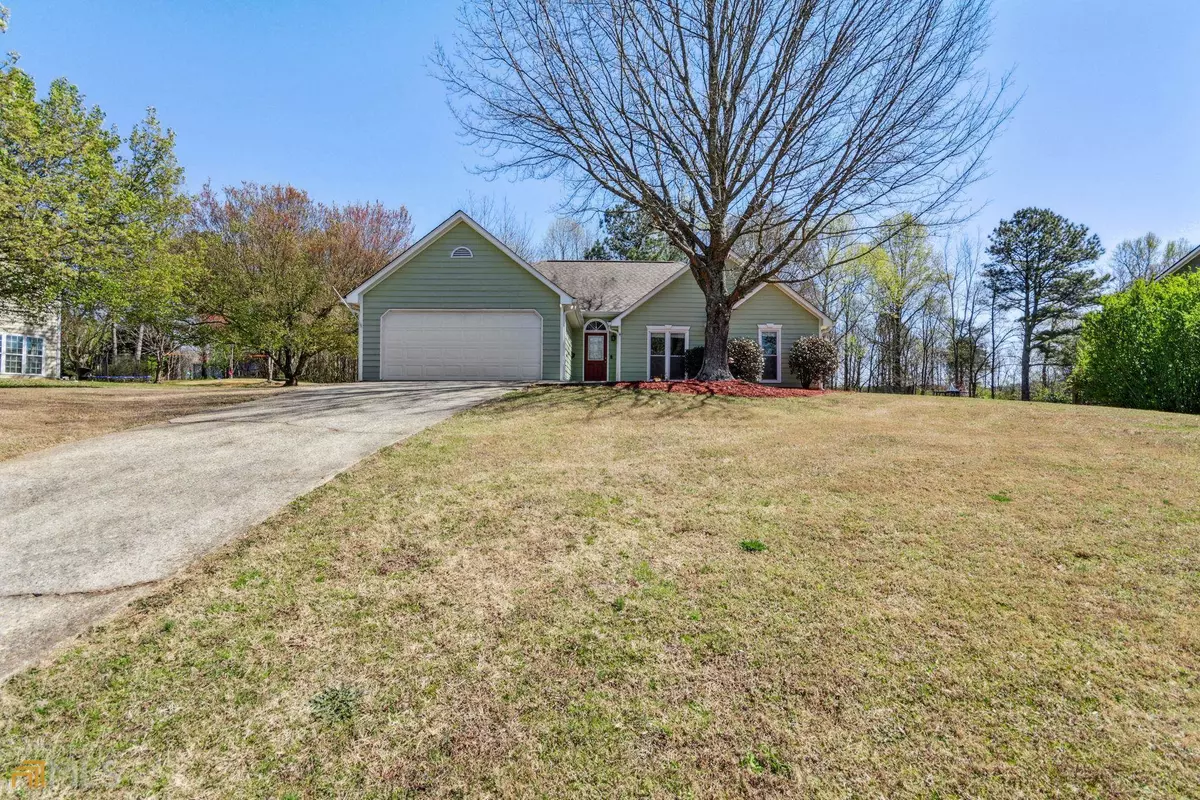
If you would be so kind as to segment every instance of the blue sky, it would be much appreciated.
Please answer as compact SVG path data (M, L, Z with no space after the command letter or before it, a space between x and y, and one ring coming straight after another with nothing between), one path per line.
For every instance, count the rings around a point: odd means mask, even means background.
M349 2L190 0L8 0L13 22L0 47L21 53L21 63L42 85L58 75L72 79L124 134L150 104L178 135L178 153L194 189L210 179L217 185L245 180L294 183L324 201L378 200L408 206L421 233L459 207L469 191L503 196L533 219L539 235L562 195L554 182L487 181L468 172L479 158L458 140L441 84L429 75L428 61L436 40L448 41L454 33L456 0L353 0ZM1004 134L990 152L990 177L971 188L971 201L984 209L967 225L971 232L989 232L1000 218L1025 205L1047 206L1098 231L1108 250L1120 240L1148 231L1200 240L1200 1L1181 0L994 0L993 44L984 66L997 73L1012 67L1024 99Z

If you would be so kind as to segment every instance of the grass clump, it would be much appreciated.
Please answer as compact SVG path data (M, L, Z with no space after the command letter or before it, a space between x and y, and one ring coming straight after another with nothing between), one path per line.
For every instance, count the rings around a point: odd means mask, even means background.
M766 544L760 540L756 539L748 539L740 541L739 545L742 550L748 552L761 552L768 549Z
M314 717L329 723L342 723L349 722L358 712L362 696L361 690L347 686L331 686L325 688L311 699L310 704Z

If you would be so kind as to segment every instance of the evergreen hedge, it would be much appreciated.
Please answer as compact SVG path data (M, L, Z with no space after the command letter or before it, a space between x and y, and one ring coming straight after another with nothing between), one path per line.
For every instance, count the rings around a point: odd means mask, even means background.
M1079 362L1073 378L1080 400L1088 403L1177 412L1200 413L1200 273L1178 276L1151 283L1138 281L1128 290L1103 298L1100 310L1087 315L1084 321L1079 348Z

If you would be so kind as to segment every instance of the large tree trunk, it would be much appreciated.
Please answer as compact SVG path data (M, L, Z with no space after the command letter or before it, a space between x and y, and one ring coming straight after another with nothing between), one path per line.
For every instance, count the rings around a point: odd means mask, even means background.
M283 386L288 387L293 387L298 385L300 377L309 358L309 353L296 354L289 348L283 348L278 356L273 356L284 379Z
M1031 398L1030 376L1031 370L1032 332L1030 326L1026 325L1023 331L1021 370L1021 400L1030 402Z
M890 382L893 389L902 390L904 386L903 374L904 376L902 341L901 333L902 329L902 324L899 312L893 312L889 318L890 334L890 341L888 370L890 374Z
M729 368L728 345L731 311L730 303L726 297L706 297L705 345L704 358L698 379L702 381L719 381L732 380L733 376Z

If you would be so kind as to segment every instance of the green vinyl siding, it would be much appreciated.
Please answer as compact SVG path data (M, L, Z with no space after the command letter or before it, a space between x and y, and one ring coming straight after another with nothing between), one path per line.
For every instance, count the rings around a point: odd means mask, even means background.
M460 222L391 274L367 290L362 297L362 380L379 380L379 340L381 315L390 309L534 309L542 316L543 380L560 380L563 365L561 304L557 293L467 225ZM462 245L473 251L473 258L450 258L450 253Z
M703 294L690 272L684 272L669 284L627 315L621 322L621 380L646 380L648 373L648 350L647 327L668 325L679 327L689 327L689 348L703 344L705 320L705 302Z
M705 303L702 291L689 273L684 273L624 318L621 323L621 380L646 380L648 372L647 326L688 327L688 347L704 344ZM780 346L783 385L794 386L798 384L787 368L787 354L795 340L819 333L820 322L817 316L793 300L777 286L769 285L758 291L731 313L730 338L750 338L758 341L758 324L776 324L782 327Z
M748 338L758 341L758 324L775 324L781 326L780 342L782 386L800 386L788 369L788 354L794 342L798 339L819 334L820 320L807 309L797 303L776 285L767 285L760 290L733 311L730 328L731 338Z

